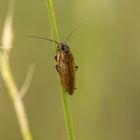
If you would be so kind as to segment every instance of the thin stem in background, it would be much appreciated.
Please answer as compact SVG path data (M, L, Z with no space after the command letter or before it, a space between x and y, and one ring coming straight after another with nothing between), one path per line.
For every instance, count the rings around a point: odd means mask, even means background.
M72 115L70 105L69 97L68 93L64 91L63 87L61 85L61 90L62 100L64 112L65 118L65 122L67 131L67 135L69 140L75 140L74 128L73 127ZM59 37L57 27L54 8L53 3L53 1L52 0L48 0L48 12L50 24L52 39L58 42L59 42ZM57 47L58 47L56 44L56 49L57 51Z
M9 64L9 62L7 60L7 56L3 53L1 51L0 56L0 61L1 73L7 87L9 91L9 95L12 100L12 101L14 105L15 110L19 124L22 135L24 140L33 140L32 137L28 124L28 122L25 111L23 102L22 101L18 93L18 90L14 81L11 70Z
M4 29L2 37L2 48L0 51L0 72L4 81L6 86L7 86L9 92L9 96L12 100L17 117L20 128L22 135L23 139L26 140L33 140L29 127L27 118L25 110L24 105L18 93L18 89L15 83L12 72L10 67L9 60L9 55L11 48L12 50L13 32L12 27L14 11L15 7L15 0L10 0L8 12L5 22Z

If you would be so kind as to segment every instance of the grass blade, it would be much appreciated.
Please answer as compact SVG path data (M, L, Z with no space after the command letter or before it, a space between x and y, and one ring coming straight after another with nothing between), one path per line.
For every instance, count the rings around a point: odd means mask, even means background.
M72 116L71 111L69 97L68 93L64 91L63 87L61 87L62 102L64 111L65 121L67 132L68 140L75 140L75 136L73 126ZM53 1L52 0L48 0L48 9L49 19L51 31L52 39L58 42L59 42L59 35L58 33L56 21L54 8L53 3ZM56 47L56 51L58 46L56 45L55 45Z

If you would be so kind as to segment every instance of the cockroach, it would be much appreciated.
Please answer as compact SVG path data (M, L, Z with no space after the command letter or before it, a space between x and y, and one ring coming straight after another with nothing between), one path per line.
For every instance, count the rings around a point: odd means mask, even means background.
M76 87L75 88L76 76L76 71L78 67L78 66L75 65L75 61L72 53L69 47L66 42L62 42L57 50L57 55L56 53L55 59L57 64L56 65L56 69L58 72L60 76L61 82L63 86L63 87L67 93L68 92L71 96L73 94L74 90Z
M47 40L53 42L58 45L55 58L56 62L56 70L58 71L60 78L61 81L60 81L65 91L68 92L69 95L72 95L73 94L75 89L76 89L75 85L76 81L76 71L78 68L79 67L75 65L75 60L73 55L68 45L67 46L67 41L75 30L77 28L74 28L63 42L60 43L54 40L43 37L35 36L23 36L21 37L26 37L37 38Z

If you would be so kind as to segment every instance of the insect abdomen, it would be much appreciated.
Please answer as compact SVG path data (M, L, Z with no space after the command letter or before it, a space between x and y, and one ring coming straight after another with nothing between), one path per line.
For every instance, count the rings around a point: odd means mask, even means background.
M67 54L63 53L62 51L58 51L57 58L56 57L57 65L57 70L59 73L61 81L61 83L65 91L67 92L71 95L73 94L75 87L75 76L76 72L74 60L73 56L70 52Z
M64 82L64 87L69 94L72 95L74 91L75 87L75 67L73 66L70 65L72 64L68 65L67 75L66 76L63 80L64 81L63 84Z

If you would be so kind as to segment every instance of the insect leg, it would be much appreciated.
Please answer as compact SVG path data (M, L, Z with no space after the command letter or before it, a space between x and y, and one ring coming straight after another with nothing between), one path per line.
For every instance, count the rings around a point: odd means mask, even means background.
M57 62L57 56L56 54L55 59Z
M75 70L77 71L78 67L79 66L75 66Z
M60 72L60 67L57 65L55 66L57 71L58 71L59 74Z
M60 68L57 64L56 67L55 65L56 69L60 75ZM60 84L62 84L62 80L61 79Z

